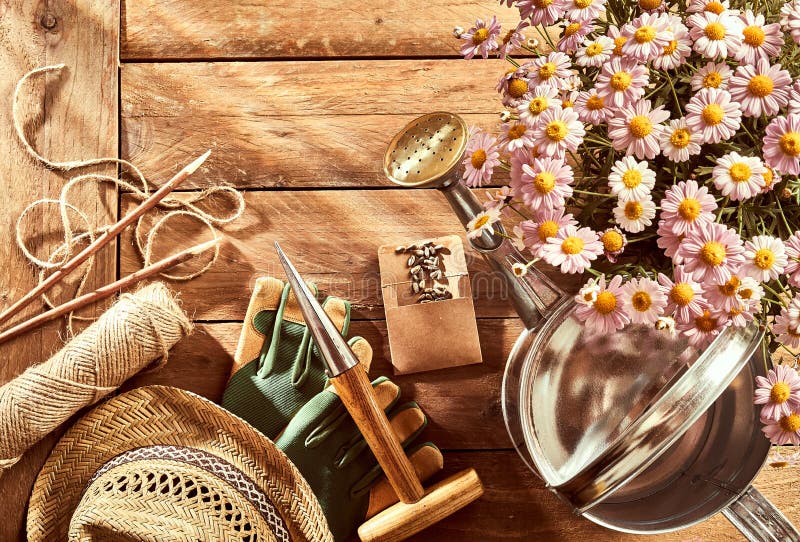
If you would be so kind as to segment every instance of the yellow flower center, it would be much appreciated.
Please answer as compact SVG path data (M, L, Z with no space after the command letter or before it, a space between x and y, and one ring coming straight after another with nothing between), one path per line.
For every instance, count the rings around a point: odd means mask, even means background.
M616 56L622 56L622 47L627 41L627 37L623 36L619 36L614 39L615 46L613 51Z
M748 288L744 288L744 289L739 290L738 295L743 299L748 300L752 297L753 293L753 290Z
M632 78L631 74L625 71L621 71L616 73L610 78L610 83L613 89L617 91L624 91L629 88L632 82Z
M622 182L626 188L632 189L635 188L641 184L643 178L640 171L635 169L630 169L625 172L622 176Z
M679 306L687 306L694 298L694 291L691 285L687 283L675 283L672 288L669 295L671 301Z
M577 23L572 23L565 28L564 32L564 36L567 37L571 36L578 32L581 28L582 24L575 22Z
M584 243L582 239L578 237L574 236L570 236L562 241L561 248L563 253L570 255L574 255L578 254L582 251L584 247Z
M556 236L558 232L559 227L556 221L549 220L540 224L538 231L538 236L541 242L545 242L548 238Z
M791 392L791 388L787 383L783 382L778 382L772 386L770 393L770 401L778 404L786 402L790 398Z
M472 153L471 158L471 164L475 169L479 169L483 166L487 159L487 155L484 149L478 149Z
M770 187L772 184L774 180L774 175L772 169L768 167L766 167L764 172L762 175L765 181L765 187Z
M639 4L640 8L647 11L651 11L656 9L660 7L662 3L662 0L639 0Z
M541 79L548 79L554 75L557 69L556 65L552 62L547 62L538 69L538 74Z
M641 312L645 312L650 309L652 305L652 301L651 297L647 292L643 291L637 291L631 298L631 304L636 311Z
M696 220L700 214L702 209L699 201L694 198L684 198L678 206L677 211L678 215L685 220L690 222Z
M582 9L584 9L592 5L593 1L594 0L574 0L574 4L577 8Z
M652 124L649 118L644 115L637 115L632 118L629 125L629 130L632 135L637 138L644 138L652 132Z
M719 88L723 81L721 74L717 72L708 72L704 77L701 85L705 88Z
M510 81L508 87L509 95L515 98L519 98L528 92L529 87L527 82L523 79L515 78Z
M601 241L606 251L613 253L619 252L623 248L624 240L622 235L618 231L612 230L607 230L601 237Z
M782 430L789 433L796 432L800 429L800 415L795 413L791 414L780 419L779 424Z
M602 97L598 95L593 95L587 99L586 104L587 109L594 111L604 109L604 101Z
M707 38L714 41L723 40L725 36L726 31L724 25L719 22L711 22L705 27L704 32Z
M533 0L533 4L538 8L543 9L548 7L552 4L554 0Z
M641 43L647 43L651 42L655 39L656 35L656 31L653 27L644 25L637 29L634 33L634 38L636 42Z
M670 143L675 147L681 149L685 148L690 142L691 136L689 130L684 128L679 128L674 130L670 137Z
M775 262L775 255L773 251L767 248L762 248L755 252L754 260L754 264L759 268L763 270L768 270L772 268Z
M536 115L540 114L548 108L549 101L546 97L538 96L531 100L528 108L530 112Z
M666 56L672 55L677 49L679 44L677 40L671 40L668 45L665 46L663 51L663 55Z
M572 101L568 99L566 99L562 101L562 108L566 108L573 107L573 105L574 105Z
M483 227L489 222L490 218L487 214L478 218L475 223L473 229L477 230Z
M549 193L555 188L556 184L556 178L552 173L548 172L540 172L534 179L534 185L538 192L545 194Z
M784 153L794 157L800 155L800 135L796 132L787 132L780 137L779 142L779 146Z
M509 129L508 134L509 139L517 139L521 137L525 134L526 130L526 126L523 124L516 124Z
M489 35L488 29L484 28L479 28L473 35L472 40L474 45L479 45L488 39Z
M720 266L726 257L726 250L724 245L716 241L707 241L700 250L700 257L705 264L711 266Z
M604 315L612 313L617 308L617 299L615 295L608 291L603 291L598 294L593 306L597 312Z
M712 126L719 124L722 120L724 116L724 109L718 104L713 103L705 106L701 114L702 117L705 123Z
M718 286L718 288L722 295L729 297L736 295L738 287L741 285L741 281L737 276L732 276L727 282Z
M723 4L717 1L712 1L707 3L704 7L704 11L712 13L719 15L726 9Z
M756 26L747 26L743 31L744 39L744 43L753 47L759 47L764 43L765 39L765 33L760 27Z
M752 171L750 167L745 163L741 162L737 162L730 166L729 171L730 176L733 181L739 183L748 181L752 175Z
M554 120L549 122L545 130L546 135L550 140L558 142L563 140L568 134L568 130L566 125L563 121L559 120Z
M762 75L755 75L750 81L747 88L752 95L761 98L768 96L774 91L774 83L768 76Z
M589 57L593 57L603 52L603 47L599 42L594 42L586 47L585 54Z
M636 201L630 201L625 204L624 213L627 219L631 220L635 220L639 219L642 215L644 210L640 202Z
M717 319L712 316L707 309L701 316L695 318L695 327L699 330L703 332L708 333L714 330L717 326Z

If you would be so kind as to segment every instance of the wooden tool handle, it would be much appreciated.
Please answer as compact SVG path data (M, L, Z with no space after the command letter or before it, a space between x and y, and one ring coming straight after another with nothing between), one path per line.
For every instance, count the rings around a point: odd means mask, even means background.
M483 485L474 469L466 469L432 486L419 502L412 504L398 503L378 514L360 526L357 533L363 542L396 542L408 538L459 510L479 498L483 493Z
M401 501L411 503L419 501L425 493L412 465L395 434L385 413L376 402L372 385L360 364L330 380L336 391L367 442Z

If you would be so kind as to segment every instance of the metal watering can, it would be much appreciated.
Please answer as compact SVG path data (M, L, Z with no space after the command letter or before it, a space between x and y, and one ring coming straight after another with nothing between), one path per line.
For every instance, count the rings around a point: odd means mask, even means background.
M759 414L752 402L755 375L765 375L766 365L761 346L763 333L755 322L744 328L726 328L706 350L700 353L683 339L641 324L628 326L623 334L600 335L587 331L575 315L575 302L533 266L523 278L512 273L511 265L527 261L505 237L486 232L470 242L507 286L515 308L526 328L517 340L507 362L502 389L504 418L512 441L526 464L546 482L547 486L587 519L612 529L635 533L660 533L684 528L702 521L720 511L751 541L800 541L800 532L751 484L768 456L770 444L760 431ZM393 183L405 187L434 187L441 190L464 226L484 209L460 178L460 163L468 138L467 126L458 115L438 111L413 120L394 137L384 157L384 172Z

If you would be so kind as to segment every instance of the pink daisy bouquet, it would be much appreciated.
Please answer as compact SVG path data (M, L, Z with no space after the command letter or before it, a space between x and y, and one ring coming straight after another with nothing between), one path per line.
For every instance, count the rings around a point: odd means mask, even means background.
M767 329L764 349L788 351L795 359L800 345L800 49L800 1L684 0L504 0L520 10L521 23L504 32L494 16L489 22L478 20L470 30L455 29L464 58L499 56L510 64L496 86L504 108L497 133L474 129L464 157L464 182L473 188L491 184L496 171L509 171L509 185L488 191L484 214L470 226L472 236L506 218L519 218L510 238L530 252L530 264L541 260L566 274L585 274L589 277L576 297L585 324L600 333L620 332L629 324L652 325L684 336L697 348L705 348L726 326L744 326L755 319ZM774 442L800 444L800 377L794 367L778 365L759 384L756 404L763 404L764 432ZM515 273L524 274L527 267L518 264Z

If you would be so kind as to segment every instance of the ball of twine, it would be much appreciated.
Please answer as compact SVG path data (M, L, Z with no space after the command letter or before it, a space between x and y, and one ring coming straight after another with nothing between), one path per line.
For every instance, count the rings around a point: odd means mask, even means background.
M59 426L80 409L93 404L116 389L127 379L160 359L159 365L166 361L169 349L191 330L192 325L168 288L157 282L146 286L131 294L123 294L117 302L97 320L46 362L29 368L23 373L0 388L0 472L16 463L25 451Z

